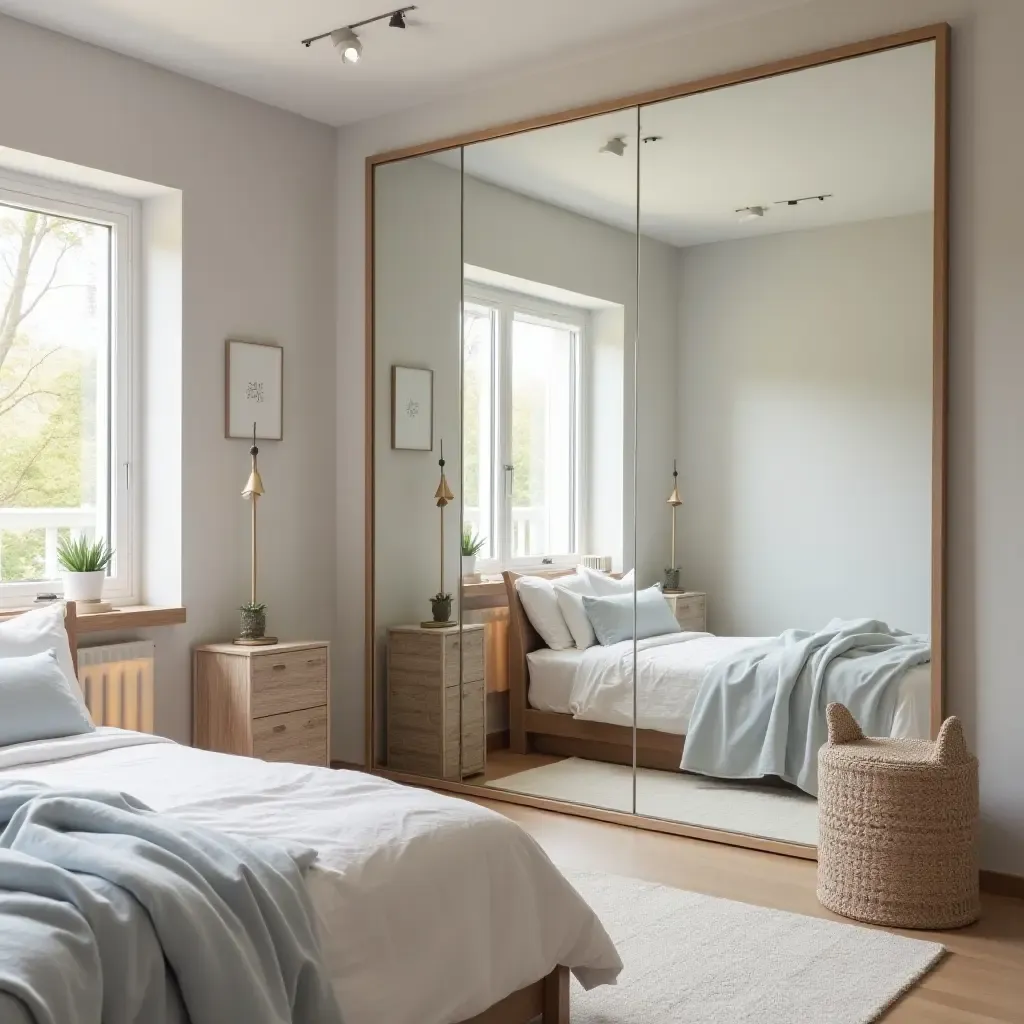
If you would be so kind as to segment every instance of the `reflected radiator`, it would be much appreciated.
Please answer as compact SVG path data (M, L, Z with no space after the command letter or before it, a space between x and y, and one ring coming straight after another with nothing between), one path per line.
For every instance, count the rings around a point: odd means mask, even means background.
M81 647L78 651L78 678L95 725L111 726L146 733L154 733L154 643L150 641L134 641L93 647Z

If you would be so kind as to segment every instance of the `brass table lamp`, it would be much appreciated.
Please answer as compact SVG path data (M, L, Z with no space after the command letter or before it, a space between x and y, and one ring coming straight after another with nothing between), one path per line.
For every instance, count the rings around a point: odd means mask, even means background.
M242 493L243 497L251 502L251 578L250 603L242 608L243 616L248 612L255 615L263 622L254 632L260 635L243 635L233 640L234 644L244 646L263 646L277 644L278 637L262 635L265 624L265 607L257 603L257 501L265 492L261 476L257 464L258 448L256 444L256 423L253 427L253 441L250 449L251 463L251 471ZM246 632L244 620L242 633Z

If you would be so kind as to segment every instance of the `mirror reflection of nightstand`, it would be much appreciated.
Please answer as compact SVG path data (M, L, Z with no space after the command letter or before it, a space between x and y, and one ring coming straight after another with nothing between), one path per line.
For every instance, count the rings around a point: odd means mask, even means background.
M707 619L706 612L706 594L701 592L683 592L681 593L668 593L664 595L671 607L677 621L683 631L705 632Z
M455 780L484 772L486 759L484 625L464 623L461 627L427 628L420 626L400 626L388 628L387 661L387 765L390 770Z

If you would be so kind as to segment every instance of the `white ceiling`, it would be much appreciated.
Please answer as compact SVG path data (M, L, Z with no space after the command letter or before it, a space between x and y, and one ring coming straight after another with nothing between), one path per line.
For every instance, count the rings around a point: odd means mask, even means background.
M566 59L604 47L613 57L620 37L641 38L764 10L794 5L807 0L568 0L421 0L405 32L390 29L385 21L360 31L366 50L358 66L344 65L326 39L306 50L299 40L385 12L395 0L0 0L0 11L327 123L339 125L423 103L471 81L481 81L558 57Z
M926 43L649 106L641 112L640 134L662 136L662 142L640 145L640 221L642 233L681 246L921 212L932 208L934 144L934 45ZM637 114L626 111L466 147L465 170L473 176L629 230L636 226ZM625 157L598 152L610 137L622 134L629 139ZM769 207L763 219L741 223L734 210L755 204ZM773 205L779 201L831 192L834 198L789 207ZM447 153L438 159L457 167L457 157Z

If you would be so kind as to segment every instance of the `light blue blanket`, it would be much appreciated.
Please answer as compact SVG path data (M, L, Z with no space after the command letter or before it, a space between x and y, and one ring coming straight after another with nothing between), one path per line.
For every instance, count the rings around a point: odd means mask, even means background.
M28 782L0 784L0 1024L262 1024L340 1024L341 1017L320 958L315 919L302 875L317 855L308 848L227 836L156 814L130 796L112 793L59 791Z
M825 711L830 702L842 702L852 713L867 736L890 736L897 702L899 680L910 667L931 661L930 639L893 630L878 620L834 621L818 633L791 629L770 641L747 648L712 665L703 676L685 740L682 769L720 778L743 779L777 776L817 796L817 752L827 738Z

